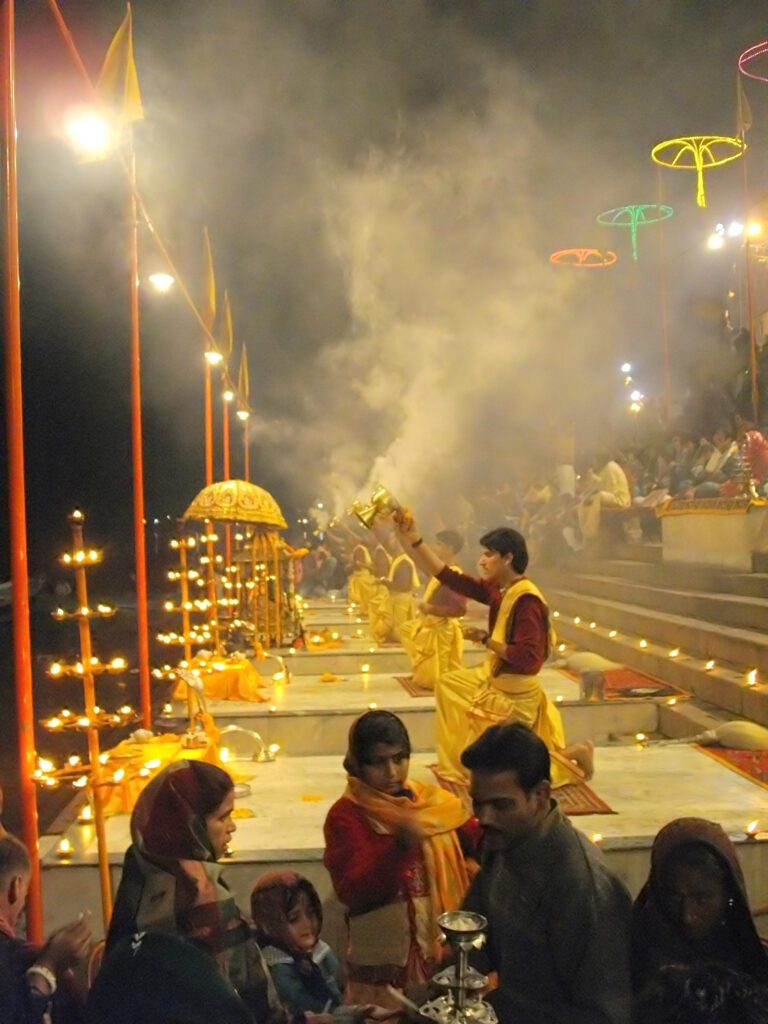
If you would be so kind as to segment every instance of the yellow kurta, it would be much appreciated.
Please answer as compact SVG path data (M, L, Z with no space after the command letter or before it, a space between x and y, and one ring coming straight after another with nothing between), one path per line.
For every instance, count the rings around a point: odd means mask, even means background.
M348 600L361 608L363 612L367 614L372 597L379 584L372 570L372 561L369 551L362 545L357 545L353 550L353 565L358 565L350 574L348 578Z
M449 673L461 669L464 641L458 618L441 616L419 612L415 617L404 622L400 628L400 641L411 659L413 681L421 687L434 690L438 680ZM428 604L440 585L440 581L434 578L429 581L422 600Z
M390 583L393 581L398 570L403 564L409 564L411 571L411 590L404 592L393 591L383 583L378 583L369 605L369 619L371 636L378 643L398 641L399 637L399 630L406 621L414 617L416 611L413 592L421 585L413 562L404 552L392 560L388 576Z
M560 713L541 688L538 675L523 675L508 673L494 676L493 672L500 659L495 653L490 653L483 663L471 669L462 668L441 678L436 689L436 746L440 773L452 781L467 782L468 772L461 763L460 754L490 726L505 721L520 721L531 727L546 744L552 758L552 785L557 786L576 781L580 777L577 769L558 752L566 745ZM509 587L504 596L492 634L493 640L506 645L507 626L518 598L526 594L533 594L546 605L544 598L532 582L524 577ZM550 626L550 648L555 640Z

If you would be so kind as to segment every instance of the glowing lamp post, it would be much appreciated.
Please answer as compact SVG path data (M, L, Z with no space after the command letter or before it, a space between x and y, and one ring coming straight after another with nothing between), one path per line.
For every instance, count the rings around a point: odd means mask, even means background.
M87 735L88 757L86 762L77 755L73 755L60 767L41 757L32 778L39 785L50 789L64 783L76 789L89 789L97 841L103 919L106 931L111 915L111 885L105 827L105 810L104 787L110 784L103 769L108 757L100 751L99 730L135 722L139 718L130 706L124 705L115 712L106 712L96 702L95 679L104 674L122 674L127 670L126 660L118 656L105 663L93 654L90 620L111 617L115 612L114 608L105 604L89 607L86 576L88 568L101 562L101 552L85 548L83 541L84 515L77 509L70 517L73 540L72 550L62 555L60 561L75 574L77 607L70 612L58 607L52 614L57 621L72 620L78 623L80 646L80 657L71 664L56 660L48 667L48 675L54 679L73 677L82 680L84 702L82 715L64 708L41 724L51 732L75 730Z
M114 134L110 125L106 119L94 112L86 111L73 116L65 126L67 135L75 149L84 157L96 160L105 158L114 148L115 144Z
M597 223L602 225L629 228L630 234L633 260L638 260L637 243L637 233L640 226L661 222L673 215L673 209L669 206L658 204L638 204L620 207L602 212L597 217Z
M149 275L148 280L155 290L162 294L167 293L171 288L175 282L175 278L170 273L158 271Z
M712 135L682 137L666 140L655 145L650 153L653 161L662 166L674 169L695 170L697 177L697 186L696 201L701 208L706 206L704 171L731 162L741 157L747 148L743 139L736 137Z

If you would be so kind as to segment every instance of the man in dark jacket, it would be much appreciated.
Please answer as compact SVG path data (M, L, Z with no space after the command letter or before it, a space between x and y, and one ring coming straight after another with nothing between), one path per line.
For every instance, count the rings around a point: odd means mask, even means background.
M551 798L549 753L543 741L520 722L494 725L462 753L462 762L471 772L471 792L475 813L484 831L482 867L465 898L464 908L484 915L489 923L484 968L498 972L499 988L489 996L502 1024L627 1024L632 1013L629 961L630 896L621 882L608 870L601 852L580 832L576 830Z
M51 1020L56 1024L58 999L56 995L58 985L69 968L89 952L91 933L88 915L83 915L76 921L54 932L42 949L31 946L15 936L15 928L25 903L30 877L30 860L26 849L18 839L6 833L0 839L0 1020L5 1024L41 1024Z

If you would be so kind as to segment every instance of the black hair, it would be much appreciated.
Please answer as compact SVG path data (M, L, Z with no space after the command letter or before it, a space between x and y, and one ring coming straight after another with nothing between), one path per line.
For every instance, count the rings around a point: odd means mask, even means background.
M11 834L7 834L0 838L0 885L5 886L13 876L30 874L31 866L31 861L28 851L21 841Z
M531 728L519 722L504 722L490 727L461 754L461 763L471 771L493 773L510 771L515 773L519 785L528 795L541 781L551 781L550 754L545 744Z
M716 427L712 434L712 439L716 434L721 434L728 439L733 440L735 433L733 424L723 423Z
M500 527L492 530L483 535L479 541L480 545L503 556L512 554L512 565L515 571L521 574L525 572L529 559L525 538L516 530L505 527Z
M400 746L409 758L411 750L409 736L404 724L399 717L388 711L379 709L366 712L355 721L350 728L347 754L344 761L345 770L350 774L354 774L359 765L368 764L373 746L379 743L384 743L394 746Z
M450 547L456 553L462 550L464 543L464 536L456 530L450 529L439 530L435 535L437 540Z
M652 1021L656 1024L751 1024L768 1024L768 991L752 978L720 963L713 962L694 966L672 965L664 966L637 999L634 1020L638 1024Z
M671 851L660 866L656 869L659 877L659 884L663 890L668 883L674 870L679 867L688 867L696 869L710 878L717 879L723 886L727 896L734 896L734 884L732 872L725 862L721 855L708 844L700 841L693 840L681 844Z

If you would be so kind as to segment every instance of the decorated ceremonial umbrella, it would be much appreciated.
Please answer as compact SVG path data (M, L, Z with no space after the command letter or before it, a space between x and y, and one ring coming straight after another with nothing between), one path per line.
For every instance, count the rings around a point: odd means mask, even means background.
M227 480L210 484L198 494L186 510L183 518L215 522L239 522L251 524L252 530L251 560L254 588L252 604L252 619L258 634L268 643L274 632L275 643L279 645L282 639L281 594L279 557L281 545L278 531L288 526L276 500L263 488L244 480ZM274 623L271 616L269 586L273 582L274 606ZM213 580L213 560L209 551L209 580Z
M632 260L638 260L637 245L637 232L639 226L656 223L669 218L673 215L673 209L669 206L658 204L635 204L604 211L598 215L596 219L599 224L606 226L629 227L632 249Z
M678 137L655 144L651 152L652 159L659 165L675 169L695 170L697 175L697 206L706 207L706 201L704 178L704 170L731 162L742 156L746 149L746 144L742 138L716 135Z
M598 269L613 265L617 260L616 252L609 250L601 250L593 248L571 248L557 251L552 253L549 258L553 264L584 269Z

